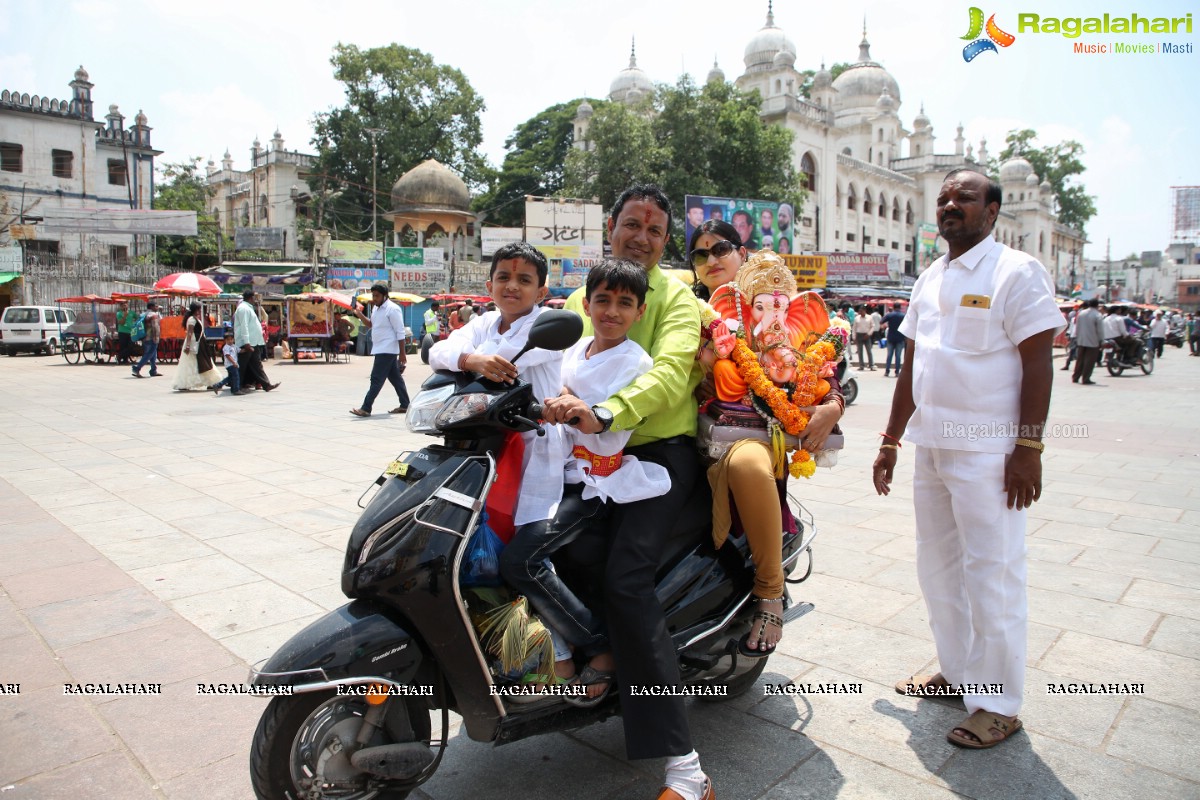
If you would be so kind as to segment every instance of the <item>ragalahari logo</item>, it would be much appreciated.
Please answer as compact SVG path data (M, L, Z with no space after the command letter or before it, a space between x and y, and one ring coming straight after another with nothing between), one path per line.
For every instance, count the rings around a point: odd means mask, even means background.
M963 48L963 57L966 62L970 62L985 51L998 52L997 45L1001 47L1008 47L1015 41L1015 37L999 28L996 23L994 14L988 18L985 27L983 11L977 7L971 7L969 11L970 25L968 33L960 38L972 41ZM980 38L980 34L986 31L987 38Z

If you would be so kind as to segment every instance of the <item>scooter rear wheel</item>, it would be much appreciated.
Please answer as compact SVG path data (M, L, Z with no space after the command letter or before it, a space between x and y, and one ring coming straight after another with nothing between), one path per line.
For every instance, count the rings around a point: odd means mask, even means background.
M850 405L854 403L858 395L858 385L856 379L852 378L844 383L841 388L845 404Z
M751 669L722 684L713 681L714 685L725 685L727 694L721 695L698 695L698 699L708 702L724 702L744 694L754 687L757 681L764 671L770 656L755 659L755 664Z
M1121 376L1124 370L1124 369L1115 358L1110 357L1107 361L1106 366L1108 371L1112 376L1117 377Z
M336 778L341 785L337 788L325 788L323 796L340 800L406 800L412 790L367 789L367 775L353 767L341 745L340 734L360 720L367 709L363 697L337 695L332 691L275 697L268 705L255 732L250 758L252 785L258 800L302 800L308 796L307 790L299 785L316 774L319 763L326 782ZM405 698L405 703L414 741L429 740L431 733L430 717L427 709L414 698ZM399 741L388 737L388 743Z

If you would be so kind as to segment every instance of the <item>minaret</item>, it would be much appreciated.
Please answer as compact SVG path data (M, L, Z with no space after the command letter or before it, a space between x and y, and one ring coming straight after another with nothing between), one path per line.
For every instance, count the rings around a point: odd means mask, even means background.
M960 121L957 127L957 134L955 140L955 155L962 157L964 154L964 149L965 139L963 135L963 127Z
M91 94L93 84L89 82L89 75L81 64L74 74L74 79L69 85L72 90L72 111L76 112L85 120L93 120L94 109Z
M978 161L981 165L986 166L988 161L987 141L985 137L981 138L978 150Z

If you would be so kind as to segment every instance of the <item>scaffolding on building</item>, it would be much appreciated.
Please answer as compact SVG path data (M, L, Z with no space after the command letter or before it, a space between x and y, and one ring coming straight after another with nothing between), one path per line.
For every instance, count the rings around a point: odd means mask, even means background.
M1200 186L1173 186L1172 218L1173 222L1172 243L1195 243L1200 242Z

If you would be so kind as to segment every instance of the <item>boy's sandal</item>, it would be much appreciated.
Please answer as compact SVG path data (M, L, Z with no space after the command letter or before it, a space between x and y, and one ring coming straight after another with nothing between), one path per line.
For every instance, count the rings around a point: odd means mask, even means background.
M591 708L597 706L608 696L616 677L615 671L599 670L587 664L581 672L568 682L573 686L583 686L604 685L603 691L594 697L590 697L586 695L564 695L563 700L569 704L581 708Z
M958 696L962 695L961 689L952 686L942 674L939 672L932 675L913 676L906 680L897 681L894 688L897 693L908 696L929 697L937 697Z
M980 709L973 713L955 727L947 736L948 741L961 747L972 749L985 749L997 745L1021 730L1023 723L1017 716L1009 717Z
M772 654L778 646L778 642L769 645L764 642L763 637L769 624L779 628L782 634L784 622L782 617L772 612L759 610L755 612L751 620L751 631L738 642L738 653L747 658L763 658ZM757 641L761 647L755 649L748 648L751 640Z

